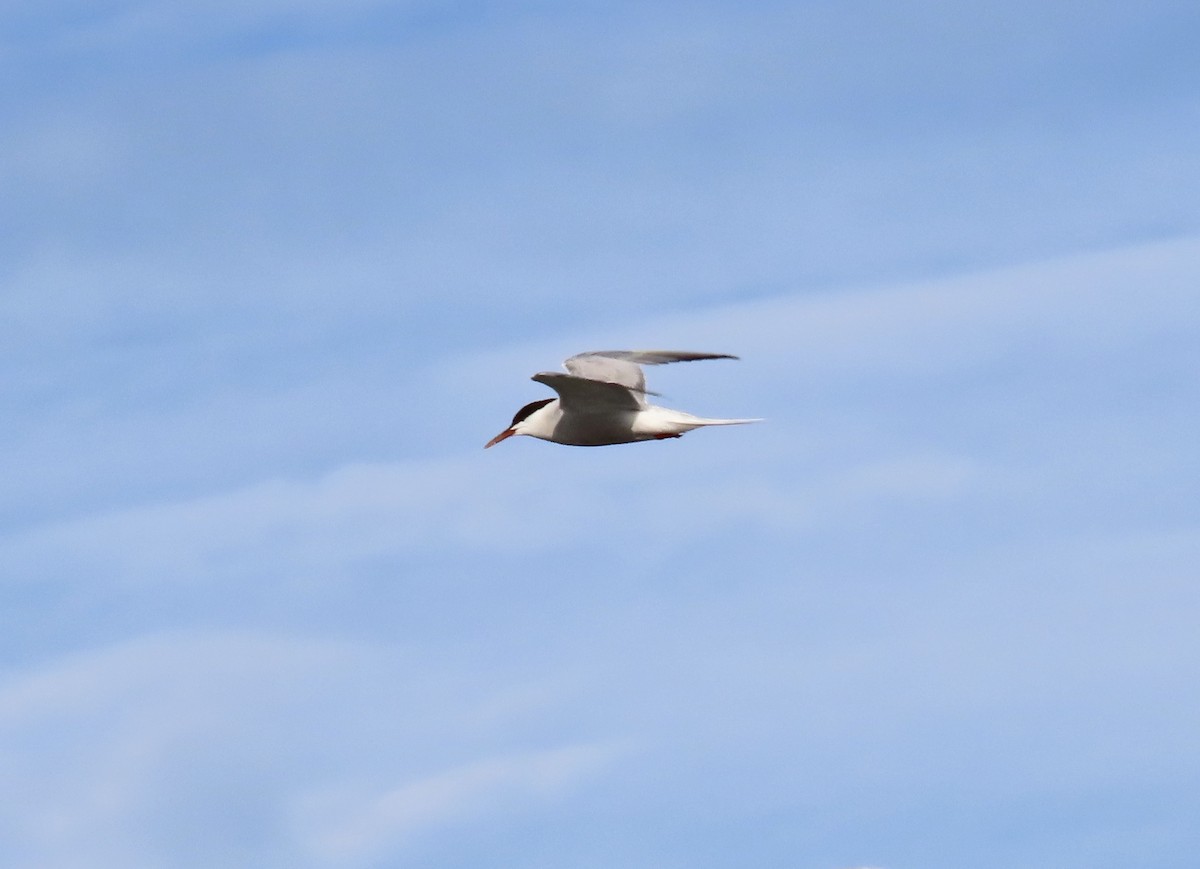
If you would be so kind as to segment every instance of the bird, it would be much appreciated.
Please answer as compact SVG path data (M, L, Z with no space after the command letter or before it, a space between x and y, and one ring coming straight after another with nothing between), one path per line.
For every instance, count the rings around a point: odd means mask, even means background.
M570 357L563 364L566 373L547 371L534 374L531 379L551 387L559 396L530 402L517 411L508 427L485 444L485 450L515 435L525 435L565 445L582 446L602 446L681 437L683 433L705 426L734 425L762 421L758 419L709 419L648 403L645 396L657 394L647 391L641 366L690 361L739 358L728 354L657 350L605 350L584 352Z

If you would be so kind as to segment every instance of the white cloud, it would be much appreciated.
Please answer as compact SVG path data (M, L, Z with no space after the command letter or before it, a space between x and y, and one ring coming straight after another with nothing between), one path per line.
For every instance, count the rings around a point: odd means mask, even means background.
M523 721L552 698L461 669L452 661L389 646L316 640L306 637L192 630L143 636L28 667L10 667L0 680L0 762L3 766L0 854L7 865L104 866L135 865L201 866L240 860L259 865L288 865L281 855L300 855L293 866L347 865L403 847L417 834L524 808L535 810L556 802L627 750L619 742L557 743L544 749L522 732Z
M1138 346L1195 321L1188 300L1200 267L1200 237L1188 238L1071 256L973 274L827 294L795 296L713 310L640 326L638 334L656 330L693 334L706 342L734 343L752 361L767 351L774 386L876 371L918 376L988 360L1019 361L1019 354L1070 353L1080 355Z
M241 35L258 27L283 24L332 27L384 6L383 0L351 0L342 4L325 0L256 0L241 4L227 0L193 0L175 4L149 0L119 0L75 9L71 2L58 2L58 9L42 10L44 18L26 14L25 26L56 48L74 50L146 50L151 47L191 45L203 40ZM416 13L443 5L437 0L409 0L403 7Z
M236 565L262 565L274 576L299 569L306 573L380 554L459 547L507 551L537 550L560 542L579 510L567 493L536 482L523 484L508 473L484 473L477 459L408 464L351 465L312 481L271 481L225 493L177 502L109 512L21 532L1 542L15 574L48 569L108 576L124 584L192 582ZM538 498L543 509L552 501L559 503L555 525L527 523L520 510L508 509L511 501Z
M163 842L152 830L157 821L173 825L171 804L189 789L205 792L223 779L231 801L244 803L240 787L256 787L247 771L233 773L231 767L250 762L258 751L271 752L264 737L273 729L275 716L313 702L309 695L324 675L367 662L371 657L351 647L245 635L209 635L186 632L136 638L110 647L81 652L29 668L10 667L0 686L0 730L4 735L4 852L10 865L164 865L154 849ZM214 855L226 846L192 844ZM285 739L277 747L287 752Z
M313 480L271 481L212 496L121 510L38 527L0 538L0 547L14 580L24 583L112 584L114 589L239 582L257 573L289 584L307 576L328 584L365 559L428 552L471 554L532 555L563 551L636 529L657 545L673 546L704 532L747 521L782 534L888 504L954 500L978 486L994 487L996 474L985 475L968 460L944 456L904 456L813 475L771 474L784 448L777 442L749 463L738 458L738 450L713 444L696 448L709 456L708 473L699 480L688 469L697 452L671 457L648 470L636 454L591 466L574 465L570 485L523 472L524 461L487 456L407 464L350 465Z
M293 814L298 837L306 843L306 848L323 863L336 866L373 864L385 853L397 851L417 834L468 821L479 814L499 811L509 813L524 806L552 800L609 764L623 750L612 744L596 743L488 758L375 792L352 787L336 787L300 796Z

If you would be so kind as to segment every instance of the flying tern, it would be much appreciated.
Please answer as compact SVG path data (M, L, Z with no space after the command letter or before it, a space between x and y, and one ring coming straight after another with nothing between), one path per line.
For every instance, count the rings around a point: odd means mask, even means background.
M578 354L564 361L566 373L544 372L533 375L531 379L544 384L558 393L558 398L541 399L527 404L516 413L509 427L485 444L485 449L515 435L526 435L562 444L580 446L599 446L678 437L695 428L718 425L733 425L761 421L756 419L709 419L648 403L644 375L640 366L713 359L737 359L732 355L660 350L594 351Z

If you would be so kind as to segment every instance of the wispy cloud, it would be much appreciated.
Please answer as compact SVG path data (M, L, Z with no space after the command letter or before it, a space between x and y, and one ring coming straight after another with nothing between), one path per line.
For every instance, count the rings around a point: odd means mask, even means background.
M20 864L22 854L59 865L77 865L86 853L95 865L148 864L194 865L171 855L179 841L189 841L196 862L237 856L278 865L272 855L296 851L302 865L350 865L401 847L415 834L496 813L553 802L605 768L627 749L615 741L533 747L519 722L545 700L528 696L514 706L512 692L460 671L450 661L419 660L391 647L249 633L187 631L146 636L25 669L10 668L0 681L0 732L4 734L5 855ZM214 838L209 827L227 810L246 813L242 823ZM469 735L486 721L489 756ZM198 816L193 824L176 815L183 800ZM445 771L426 773L432 757L451 764ZM463 742L448 751L443 739L455 732ZM356 746L387 739L366 754ZM505 730L521 747L505 747ZM152 833L159 825L175 845ZM204 796L223 792L217 803Z
M484 813L519 811L522 806L552 800L566 790L595 775L625 751L617 745L602 743L566 747L485 759L376 792L352 787L338 787L300 796L293 814L298 837L322 863L339 866L372 864L385 854L398 852L413 837L434 829L448 827Z
M217 0L197 0L183 4L169 4L145 0L114 0L108 3L89 5L64 0L22 15L7 14L16 32L26 39L19 41L10 38L10 45L22 45L23 41L34 40L60 51L134 51L151 53L166 47L194 46L221 37L245 36L269 27L335 27L386 5L378 0L355 0L342 4L319 0L302 0L292 3L275 0L262 0L241 4ZM400 6L407 12L418 13L445 6L437 0L411 0Z

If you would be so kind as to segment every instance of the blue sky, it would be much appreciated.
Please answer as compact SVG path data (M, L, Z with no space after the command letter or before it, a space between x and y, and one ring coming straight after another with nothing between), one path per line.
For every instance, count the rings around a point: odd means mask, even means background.
M0 15L0 335L3 477L0 493L0 862L13 867L880 867L1194 867L1200 843L1200 587L1200 293L1200 13L1194 3L684 3L62 2L9 4ZM693 433L677 441L588 450L517 439L483 453L481 445L544 388L525 379L577 351L610 347L663 347L739 354L743 360L652 369L662 402L704 415L767 417L760 426Z

